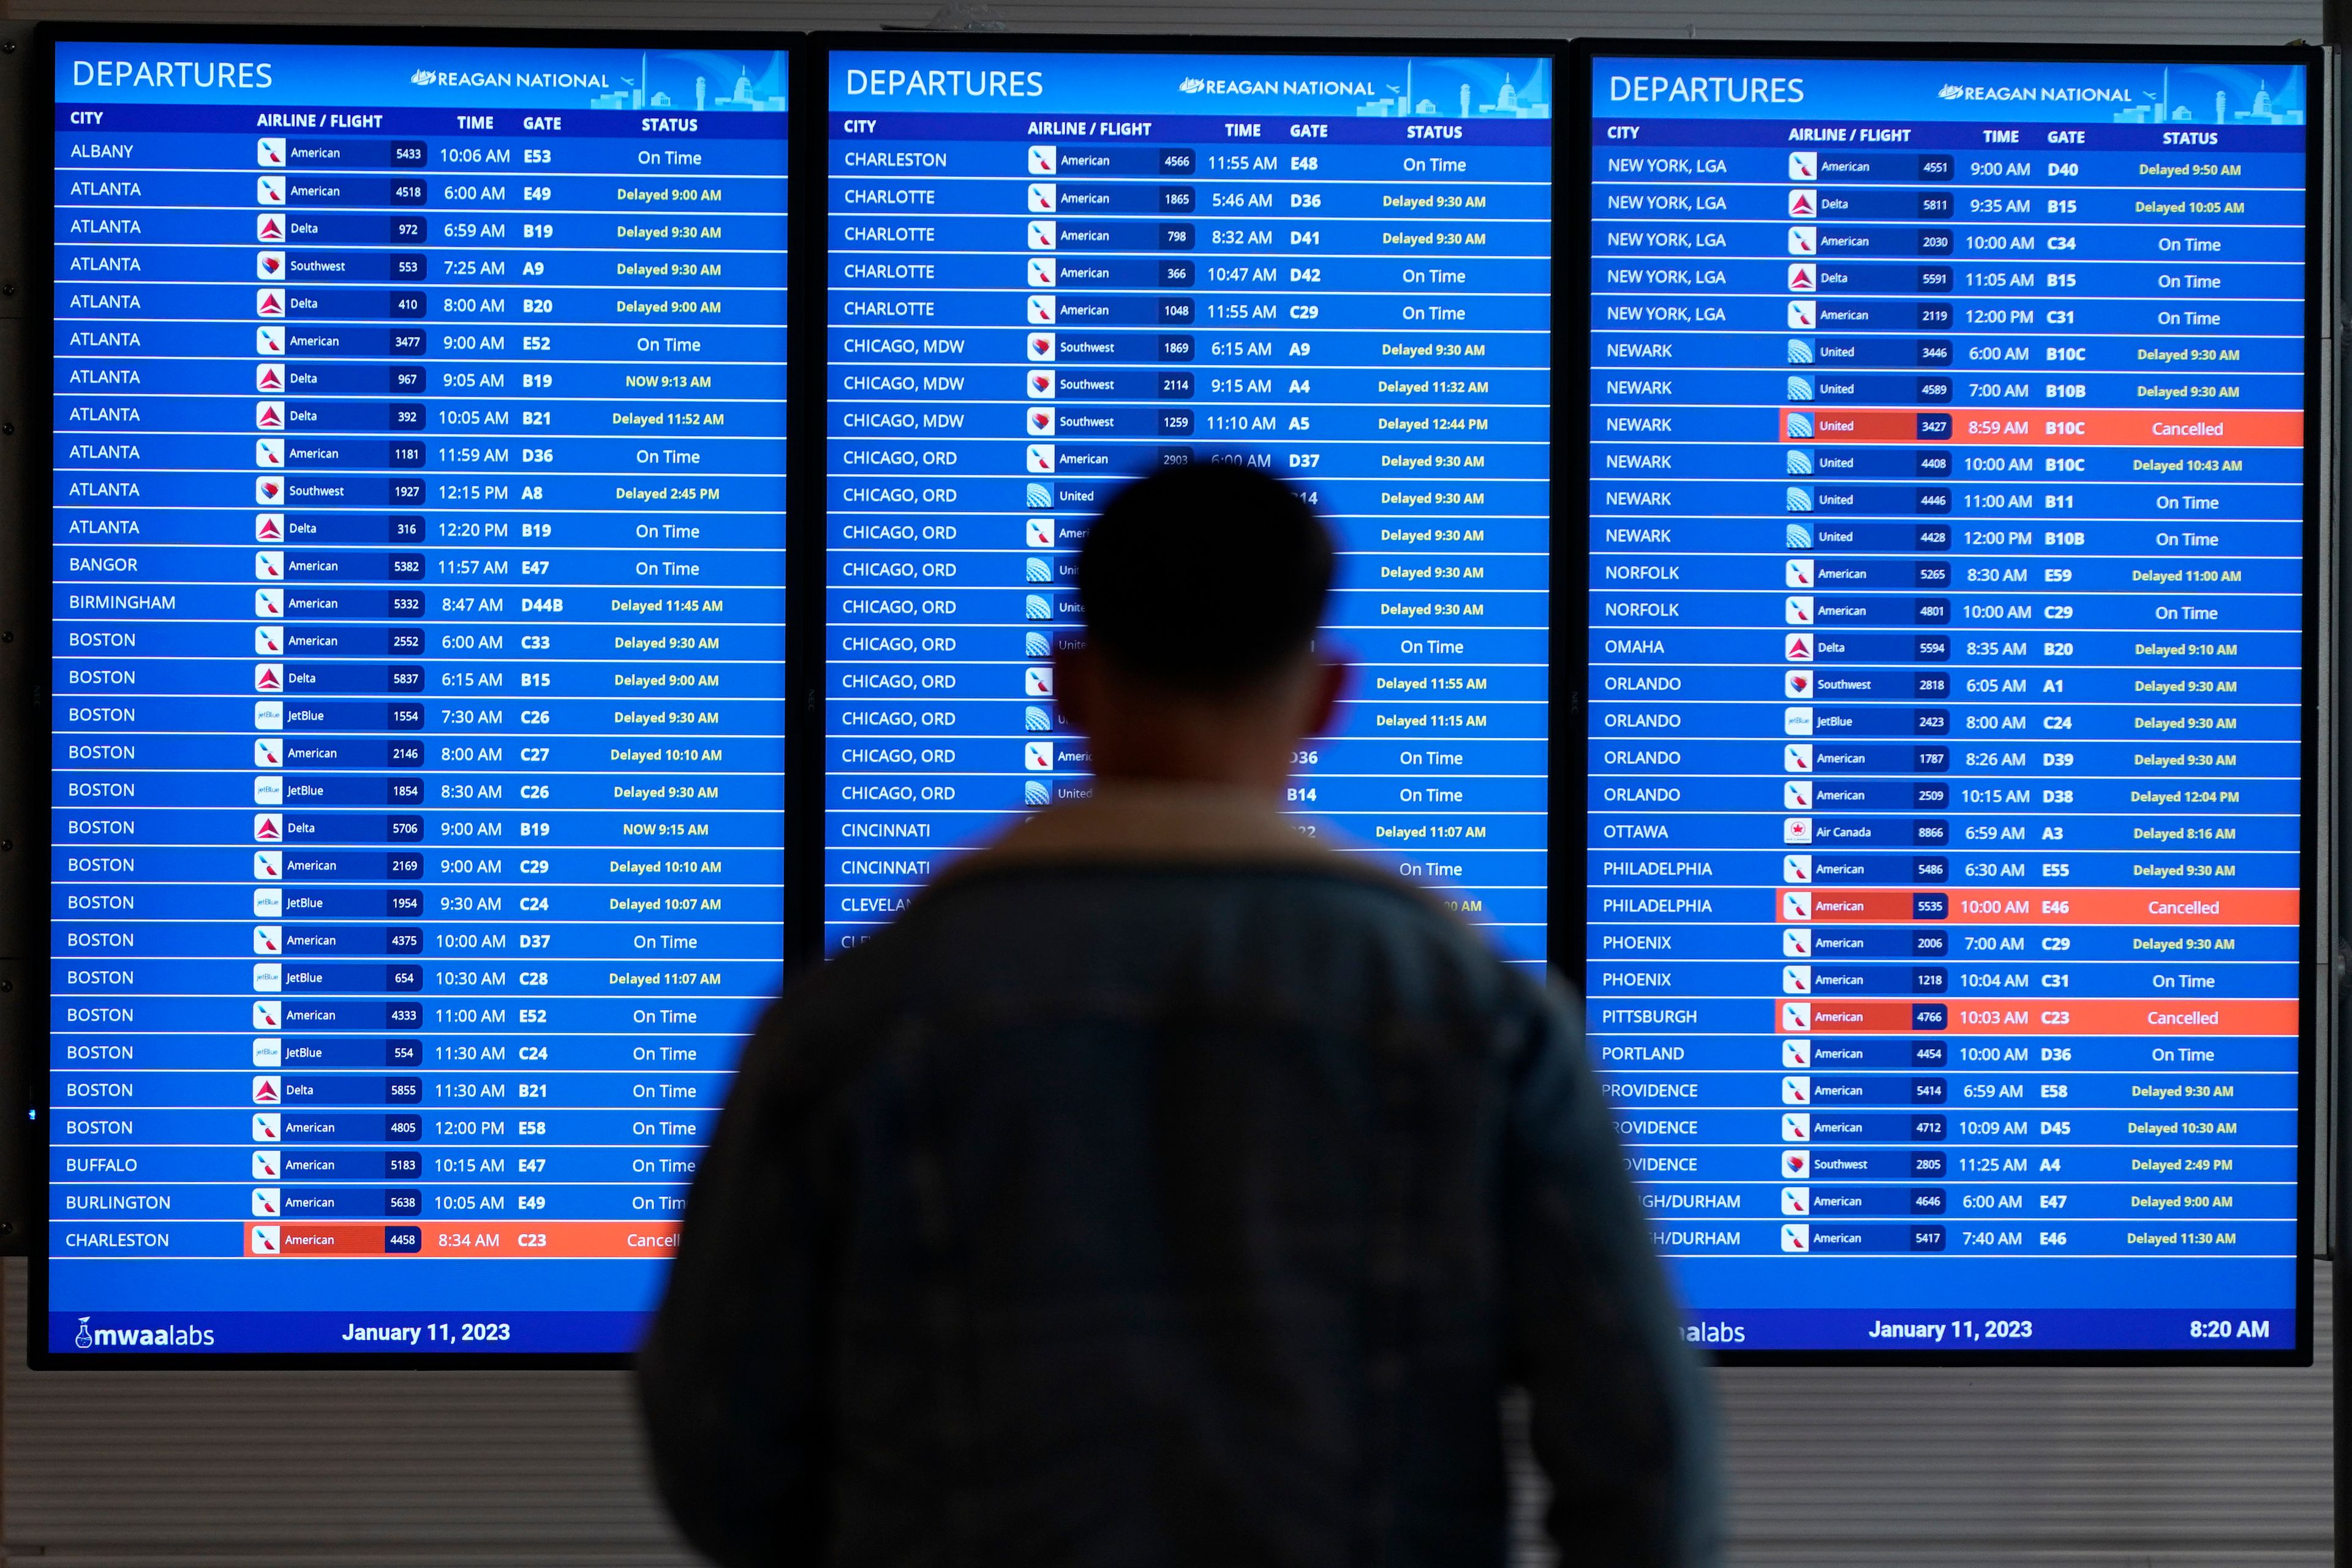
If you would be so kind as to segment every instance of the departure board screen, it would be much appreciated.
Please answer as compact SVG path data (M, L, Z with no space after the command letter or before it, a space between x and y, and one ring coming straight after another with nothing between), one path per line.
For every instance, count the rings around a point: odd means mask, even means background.
M1547 949L1552 66L1549 57L940 48L916 45L830 54L826 198L824 944L839 952L885 923L930 875L1031 809L1089 791L1086 748L1052 701L1055 640L1078 633L1074 563L1088 520L1120 485L1159 466L1220 461L1255 464L1296 486L1330 522L1342 560L1322 645L1355 667L1336 731L1304 748L1289 797L1303 826L1433 889L1516 961L1539 966ZM1201 549L1240 552L1246 542L1202 518Z
M2308 879L2309 646L2312 57L2298 50L2218 58L1752 58L1668 52L1588 56L1590 203L1588 1005L1595 1049L1660 1247L1680 1275L1695 1341L1729 1352L2305 1353L2310 1029L2298 966Z
M225 33L54 42L54 606L47 1223L37 1355L623 1353L657 1294L689 1176L723 1095L736 1043L782 972L786 57L771 47L472 42L442 35L351 45Z

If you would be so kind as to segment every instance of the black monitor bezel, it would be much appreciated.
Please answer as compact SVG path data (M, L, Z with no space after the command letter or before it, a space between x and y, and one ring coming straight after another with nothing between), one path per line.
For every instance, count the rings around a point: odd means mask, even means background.
M811 34L803 59L808 79L808 112L825 115L824 133L799 139L821 160L831 134L830 61L835 51L887 49L898 52L1093 54L1216 53L1238 56L1389 57L1402 55L1544 59L1551 74L1553 99L1550 321L1553 356L1548 438L1554 458L1549 486L1550 539L1556 551L1563 504L1558 444L1573 422L1559 373L1559 158L1558 106L1565 100L1560 74L1570 58L1568 39L1430 36L1322 38L1296 36L1126 35L818 31ZM1548 649L1551 668L1548 700L1552 716L1547 753L1546 864L1550 869L1544 905L1547 962L1558 964L1562 955L1551 938L1564 911L1559 871L1560 847L1549 826L1565 795L1558 715L1564 698L1581 707L1581 676L1570 692L1560 679L1564 655L1581 664L1580 648L1562 640L1557 571L1550 575ZM804 400L806 448L819 455L809 478L814 488L801 506L820 535L814 546L820 569L806 574L812 597L802 620L822 639L827 557L822 472L828 401L825 388ZM824 805L821 800L810 809L812 840L818 844L803 892L813 942L824 942ZM822 269L826 257L821 214L814 214L807 243L794 242L812 268ZM804 363L814 368L825 365L824 323L819 312L810 311L812 339ZM818 690L814 745L820 745L826 665L820 645L808 666Z
M1211 50L1236 55L1448 53L1551 58L1560 119L1591 124L1591 62L1617 55L1767 59L1846 58L2054 61L2133 60L2302 65L2320 80L2320 51L2305 48L1937 47L1693 42L1687 39L1231 38L1205 36L601 31L554 35L549 29L42 24L33 34L42 89L26 95L27 198L53 180L54 45L64 42L242 42L545 46L768 47L788 54L795 116L822 112L825 59L838 47L1108 53ZM2305 984L2300 1001L2297 1347L2285 1351L1911 1352L1715 1352L1732 1364L2310 1365L2317 988ZM2320 268L2326 160L2324 96L2315 92L2306 131L2305 469L2305 769L2302 830L2303 973L2312 976L2319 887L2316 704L2322 626L2317 544L2322 525L2319 325L2327 280ZM822 629L803 606L822 606L822 572L788 570L795 713L787 725L787 867L800 870L784 917L788 962L809 962L822 924L821 837ZM27 1356L37 1369L123 1370L167 1367L398 1370L627 1365L627 1353L394 1355L48 1352L37 1328ZM1562 366L1590 367L1590 310L1564 325L1559 244L1565 191L1584 189L1590 216L1590 166L1564 178L1554 136L1552 514L1556 557L1566 477L1583 488L1586 465L1559 462L1563 450L1589 458L1586 422L1570 417ZM822 462L813 476L809 454L823 454L823 397L796 397L788 457L788 560L813 561L824 547ZM26 320L25 400L29 435L49 436L53 316L47 308ZM27 465L23 566L28 583L47 584L55 517L45 467ZM1558 571L1552 574L1553 712L1585 713L1587 663L1557 615ZM803 196L791 217L793 289L823 297L822 210ZM45 1130L26 1147L41 1205L29 1242L36 1324L45 1321L48 1147ZM802 380L823 364L823 311L803 310L792 316L789 377ZM1556 963L1581 977L1585 952L1557 945L1563 910L1562 843L1548 834L1551 878L1547 944ZM23 737L31 755L48 747L50 623L44 592L34 660L40 734ZM49 917L46 901L26 922L37 938L39 964L26 969L47 1037ZM824 174L824 137L795 134L791 164L796 185ZM48 1115L48 1051L27 1051L32 1105ZM1556 721L1551 727L1551 808L1562 804L1563 736L1583 732ZM53 289L53 238L35 254L31 281ZM24 847L49 854L48 805L44 802ZM1562 341L1581 334L1588 352L1573 363L1559 353ZM1571 508L1590 526L1589 508L1580 497Z
M1882 42L1793 44L1767 39L1725 40L1579 37L1571 47L1572 77L1559 95L1582 130L1584 163L1563 184L1582 193L1580 215L1592 221L1593 63L1620 57L1802 62L1808 59L2051 63L2266 64L2305 67L2310 107L2306 121L2305 358L2303 729L2300 855L2298 1139L2296 1215L2296 1344L2284 1349L2167 1351L2000 1350L1958 1355L1938 1351L1747 1351L1707 1346L1717 1363L1728 1365L1932 1366L2309 1366L2313 1361L2314 1214L2318 988L2317 914L2325 890L2321 888L2318 700L2324 602L2320 543L2326 505L2323 481L2326 357L2321 352L2323 308L2333 283L2324 271L2326 179L2333 163L2326 141L2327 97L2324 51L2301 45L2231 47L1907 45ZM1583 537L1590 544L1590 418L1563 434L1582 480ZM1579 374L1591 374L1591 311L1564 334L1581 341ZM1589 682L1590 664L1580 649L1555 676ZM1571 971L1582 991L1587 953L1580 948ZM1596 587L1588 587L1588 624L1598 626ZM1593 809L1589 779L1584 809L1588 847Z
M52 381L57 237L44 216L54 182L58 46L68 44L288 44L377 47L765 49L784 54L788 76L795 71L806 35L793 31L689 29L677 31L189 24L89 24L43 22L32 31L31 89L26 94L23 162L29 244L27 288L38 289L43 308L26 312L24 384L26 434L45 454L51 447L55 395ZM47 899L27 914L26 929L37 945L26 965L28 1015L39 1017L37 1037L25 1041L28 1104L35 1113L24 1151L37 1206L28 1244L27 1364L37 1371L140 1371L158 1369L387 1370L621 1368L633 1363L634 1352L457 1352L437 1357L402 1352L60 1352L48 1348L50 1208L51 907ZM20 738L27 757L52 758L55 499L47 465L27 464L20 569L37 589L37 616L26 629L36 639L31 731ZM784 738L784 857L788 886L796 868L802 757L789 715ZM788 479L786 491L786 637L795 635L790 616L802 545ZM25 847L52 865L51 807L46 791L25 826ZM789 898L779 928L779 945L789 973L804 945ZM802 454L794 410L787 410L786 470L795 472ZM788 310L786 385L792 385L791 334L798 323ZM788 291L797 284L798 256L787 256ZM788 247L798 234L798 212L787 220ZM788 165L797 176L796 153L788 145ZM452 1312L452 1321L493 1314ZM799 678L787 673L788 697Z

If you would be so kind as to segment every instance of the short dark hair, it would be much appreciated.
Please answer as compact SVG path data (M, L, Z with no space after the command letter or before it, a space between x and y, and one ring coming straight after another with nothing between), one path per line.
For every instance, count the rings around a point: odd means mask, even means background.
M1267 677L1311 646L1331 585L1336 552L1323 523L1297 491L1257 468L1234 463L1199 463L1157 470L1118 490L1092 525L1078 556L1076 582L1089 644L1112 666L1174 689L1204 695L1233 694Z

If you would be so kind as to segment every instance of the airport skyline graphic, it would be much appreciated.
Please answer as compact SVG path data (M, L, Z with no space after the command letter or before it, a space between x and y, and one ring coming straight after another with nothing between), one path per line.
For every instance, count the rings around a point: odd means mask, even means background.
M788 106L785 58L781 52L741 58L706 51L677 51L659 54L641 50L636 77L622 77L623 89L593 95L587 106L600 110L689 109L698 112L783 112ZM723 96L716 95L716 87L723 82L728 88ZM676 86L656 84L657 69L663 83Z

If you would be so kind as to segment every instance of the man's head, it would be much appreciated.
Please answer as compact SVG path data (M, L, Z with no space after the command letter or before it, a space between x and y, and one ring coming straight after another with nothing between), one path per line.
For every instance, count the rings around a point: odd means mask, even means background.
M1192 781L1279 789L1290 774L1297 742L1328 723L1344 671L1318 657L1313 643L1335 569L1332 543L1321 522L1297 492L1252 468L1212 463L1161 470L1120 490L1092 526L1078 558L1077 586L1087 625L1087 643L1057 658L1057 699L1068 721L1089 737L1097 776Z

